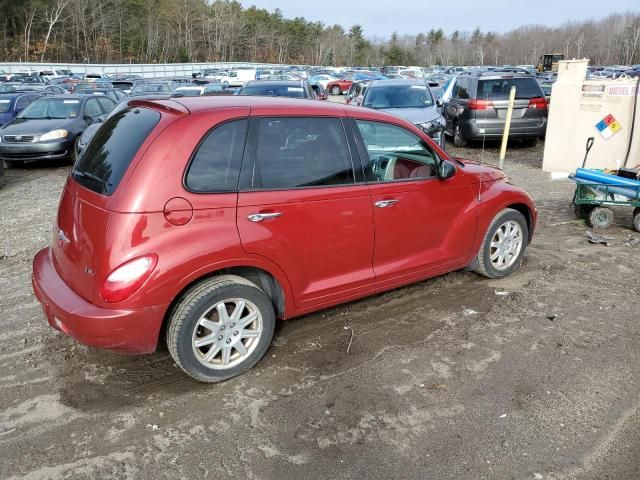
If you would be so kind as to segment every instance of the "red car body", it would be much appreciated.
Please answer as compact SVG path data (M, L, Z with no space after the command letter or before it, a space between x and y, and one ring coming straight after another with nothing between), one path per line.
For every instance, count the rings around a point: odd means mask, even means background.
M378 111L324 102L308 102L278 98L231 96L199 99L129 100L130 106L160 112L160 120L143 142L114 193L106 197L88 189L69 176L61 198L51 246L36 254L33 266L33 287L50 325L87 345L131 353L153 352L173 302L193 283L220 272L252 273L271 286L278 318L287 319L468 266L476 256L487 228L498 211L511 206L527 217L530 241L537 215L529 194L507 182L502 171L468 161L457 165L454 177L447 179L424 179L374 184L362 182L341 186L270 191L244 191L212 194L192 193L184 187L184 173L194 151L211 127L234 118L292 116L302 115L379 121L399 126L422 138L445 161L456 162L411 122ZM126 262L151 253L158 263L142 286L121 302L106 302L100 293L109 274ZM283 217L258 223L247 222L248 214L281 211ZM401 201L391 209L373 209L372 203L392 197ZM424 221L430 228L415 228Z

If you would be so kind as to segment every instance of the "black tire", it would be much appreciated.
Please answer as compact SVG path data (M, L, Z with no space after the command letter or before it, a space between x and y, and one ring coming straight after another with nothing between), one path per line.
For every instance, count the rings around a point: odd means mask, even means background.
M466 139L463 137L462 130L458 122L454 122L453 133L453 142L454 146L459 147L466 147L468 143Z
M633 216L633 225L636 231L640 232L640 207L634 209Z
M71 164L71 165L75 165L77 159L79 155L79 145L80 135L78 135L74 141L73 150L69 156L69 160Z
M4 161L0 159L0 187L4 185L5 179L5 170Z
M591 227L599 229L604 229L608 228L612 225L614 217L613 211L607 207L595 207L589 214L588 220Z
M534 147L536 146L538 142L538 138L537 137L534 137L530 138L526 138L522 139L522 145L525 147Z
M340 87L336 85L332 87L331 92L332 95L337 96L341 95L342 92Z
M250 369L263 357L270 345L275 327L275 314L272 302L266 294L254 284L241 277L230 275L224 275L205 280L195 285L184 294L171 313L167 334L167 345L170 353L177 365L188 375L201 382L219 382L239 375ZM202 316L216 304L226 299L246 299L255 306L262 317L262 332L255 347L242 362L234 366L219 370L207 367L194 354L193 338L194 332L198 328L198 323Z
M523 214L513 209L507 208L498 213L493 220L488 228L477 256L476 263L474 269L476 273L489 278L501 278L510 274L520 266L527 247L529 235L527 222ZM522 244L519 252L510 266L502 270L495 267L491 260L491 243L499 228L509 221L517 222L521 230L522 238Z
M596 206L585 204L574 204L574 212L577 218L584 219L584 220L588 219L591 212L595 207Z

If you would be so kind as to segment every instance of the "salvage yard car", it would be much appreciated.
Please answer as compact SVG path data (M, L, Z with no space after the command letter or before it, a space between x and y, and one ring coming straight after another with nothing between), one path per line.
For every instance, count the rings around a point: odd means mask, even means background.
M528 145L534 145L538 138L545 135L547 125L548 107L545 94L535 78L528 74L508 74L496 72L484 72L477 74L459 75L454 81L450 96L444 104L443 112L446 123L446 132L453 137L453 142L456 147L464 147L470 141L486 139L493 140L501 138L504 131L511 87L516 87L516 94L509 134L509 138L519 139Z
M104 114L110 112L116 104L113 100L103 96L99 97L78 95L63 95L59 96L43 97L34 101L12 120L0 128L0 159L12 165L41 160L67 159L75 161L76 143L85 128Z
M103 123L74 166L62 193L51 246L38 252L33 262L33 288L51 326L87 345L131 353L150 353L164 337L174 360L183 371L201 382L216 382L235 376L252 367L268 351L277 318L287 319L466 267L490 278L504 277L518 268L534 231L537 213L529 194L509 183L501 170L450 157L412 122L372 109L275 97L227 96L147 100L131 98Z

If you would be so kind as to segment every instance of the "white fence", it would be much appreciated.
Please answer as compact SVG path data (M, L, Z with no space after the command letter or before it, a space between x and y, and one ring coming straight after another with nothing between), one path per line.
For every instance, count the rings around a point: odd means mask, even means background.
M0 63L0 69L8 73L15 73L19 71L31 70L66 69L78 74L93 73L102 73L110 75L125 75L130 74L139 75L145 78L191 77L191 74L208 68L219 68L223 69L240 68L265 68L282 67L282 65L241 62L228 62L224 63L185 63L163 64L79 64L57 63Z

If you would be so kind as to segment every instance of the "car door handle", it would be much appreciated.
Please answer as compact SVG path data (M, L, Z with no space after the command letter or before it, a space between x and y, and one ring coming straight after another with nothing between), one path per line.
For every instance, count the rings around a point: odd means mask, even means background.
M247 216L248 220L249 220L253 222L260 222L266 219L275 218L279 217L283 214L279 212L275 212L271 213L254 213Z
M379 208L385 208L393 205L399 202L399 200L393 199L389 199L391 200L387 200L375 201L374 205Z

